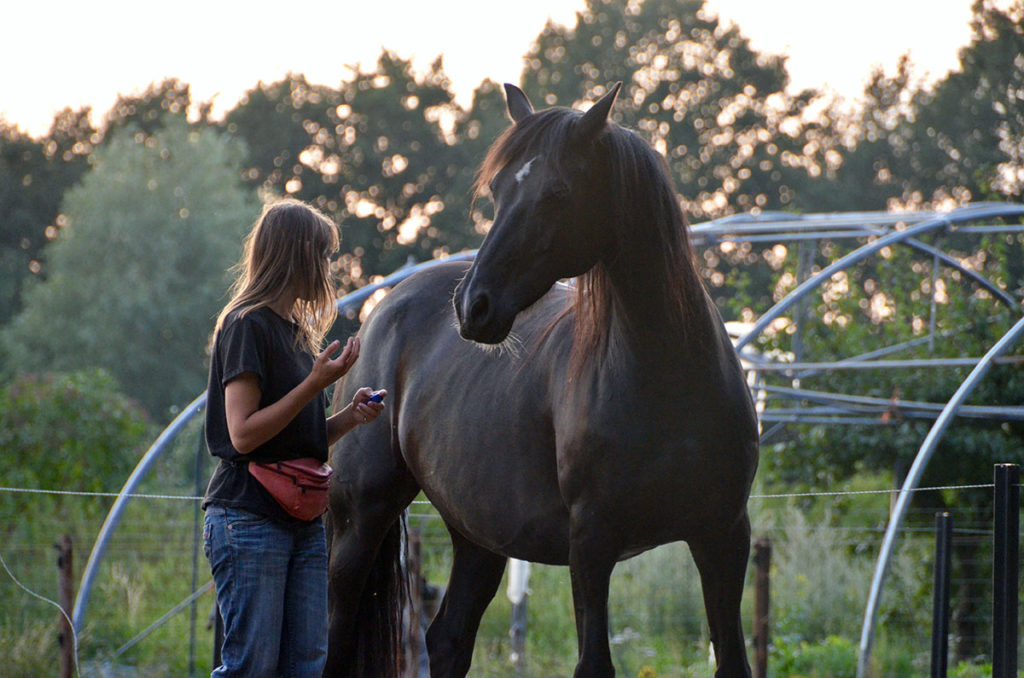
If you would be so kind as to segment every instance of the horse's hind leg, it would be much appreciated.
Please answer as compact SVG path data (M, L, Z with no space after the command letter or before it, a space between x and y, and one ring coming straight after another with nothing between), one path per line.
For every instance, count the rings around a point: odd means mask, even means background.
M366 675L393 675L396 654L379 639L396 637L387 630L399 620L404 597L400 581L401 513L415 495L417 489L408 474L398 474L383 484L387 490L381 494L375 493L381 500L373 501L366 496L347 493L344 499L332 497L330 560L328 576L329 608L329 633L328 656L324 675L339 678L361 678ZM386 664L387 670L378 668Z
M690 549L700 574L706 611L717 664L716 678L750 678L751 672L746 655L744 638L740 616L740 609L745 575L750 547L750 528L748 515L744 512L743 517L729 530L722 532L710 532L690 541Z
M476 634L482 617L499 586L506 566L506 558L471 543L454 530L449 529L455 553L448 586L437 615L428 629L426 638L432 678L460 678L466 675L470 667Z
M324 675L339 678L355 677L359 674L356 665L358 640L357 633L362 595L388 528L382 525L364 525L356 528L350 524L340 528L336 527L331 541L330 562L328 577L330 610L328 656ZM334 518L334 524L342 522Z

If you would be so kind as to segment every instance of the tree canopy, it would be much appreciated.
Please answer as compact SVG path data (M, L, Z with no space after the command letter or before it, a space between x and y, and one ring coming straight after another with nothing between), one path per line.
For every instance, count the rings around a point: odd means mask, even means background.
M147 406L157 420L163 419L169 407L182 405L204 389L204 349L228 283L225 271L238 259L242 235L259 211L252 192L244 189L239 178L241 150L237 143L211 129L192 129L181 119L172 119L152 135L130 126L114 133L92 157L92 167L81 183L66 194L62 210L67 222L45 253L49 275L26 290L24 309L2 332L7 371L29 372L102 367L115 376L128 393Z
M489 225L487 204L472 202L474 168L507 122L501 89L492 81L480 83L468 108L458 106L440 59L420 74L399 54L384 49L375 65L335 85L312 84L301 73L254 86L221 121L211 119L209 104L193 101L188 84L172 78L117 101L99 131L89 124L89 111L63 111L42 140L0 124L0 324L5 324L6 372L70 365L50 335L73 336L87 325L108 329L87 298L106 299L119 284L134 302L109 300L115 315L136 315L123 337L175 332L150 311L175 301L188 284L164 282L164 273L196 260L193 288L207 290L184 301L182 320L196 308L215 308L223 289L222 271L234 258L219 253L236 247L240 230L253 219L240 205L256 203L254 194L292 195L317 205L342 224L344 254L338 267L342 289L352 289L407 262L478 245ZM960 68L925 88L907 58L893 75L877 72L853 113L833 105L819 92L790 93L785 58L756 51L739 27L724 23L698 0L589 0L572 26L546 25L526 52L520 83L537 105L585 106L618 80L625 84L613 115L664 153L691 222L738 213L883 209L892 206L947 206L981 198L1020 198L1022 171L1021 0L1002 11L989 0L974 4L973 40L960 53ZM798 248L741 242L733 247L707 246L700 253L703 277L728 318L765 310L796 272ZM128 389L142 382L117 363L109 341L87 335L78 358L110 367ZM219 210L189 204L189 219L178 216L183 198L172 191L208 172L212 178L186 196L217 195L215 185L230 193ZM1024 262L1011 242L1000 279L1011 291L1023 284ZM105 249L124 235L167 249L149 259L141 248L128 257ZM200 236L157 238L200 222L216 246L193 250L180 245ZM834 242L800 250L811 269L843 250ZM206 159L177 164L184 150L155 161L171 144L207 148ZM193 357L208 329L191 328L186 343ZM181 385L167 392L195 394Z
M979 200L1002 199L1020 201L1024 187L1024 73L1024 2L1018 0L1004 11L991 0L976 0L973 9L971 41L959 52L959 67L931 86L922 85L908 56L902 59L896 73L890 76L875 69L858 111L849 119L841 120L839 133L845 141L844 161L834 175L833 190L821 197L819 209L883 209L894 207L931 205L946 206Z
M705 220L736 212L772 209L811 209L809 202L800 200L801 186L820 174L822 165L828 161L820 122L803 114L817 97L812 91L790 96L784 58L756 52L737 26L724 24L698 0L645 0L590 0L572 28L549 23L531 48L523 76L525 90L537 102L566 105L595 99L613 82L625 83L613 116L619 123L638 131L666 156L691 220Z

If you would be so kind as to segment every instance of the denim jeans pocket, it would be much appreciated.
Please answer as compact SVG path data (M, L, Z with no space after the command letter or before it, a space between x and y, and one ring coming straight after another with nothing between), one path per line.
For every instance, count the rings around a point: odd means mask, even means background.
M224 511L224 518L226 529L230 531L254 529L259 529L273 524L273 521L269 517L234 508L226 508Z
M226 508L224 518L224 535L226 546L233 552L244 552L270 550L278 550L282 548L289 548L290 544L286 538L282 544L281 528L270 518L235 508Z

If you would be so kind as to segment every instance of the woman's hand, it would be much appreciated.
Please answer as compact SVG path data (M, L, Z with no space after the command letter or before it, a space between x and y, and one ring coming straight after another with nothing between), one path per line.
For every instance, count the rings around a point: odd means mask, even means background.
M339 379L347 373L355 363L358 358L360 350L360 341L358 337L349 337L340 354L335 358L329 357L338 349L341 344L338 340L331 342L319 356L315 359L310 376L319 389L322 390Z
M353 396L351 402L328 418L328 445L333 445L340 437L358 426L371 423L377 418L384 409L384 404L370 399L376 393L370 388L364 387L357 390ZM384 390L376 392L383 398L388 393Z
M382 401L383 397L387 395L387 391L383 390L376 392L381 397L376 401L370 399L376 393L368 387L364 387L357 390L353 396L351 403L351 408L357 425L362 424L367 424L375 420L381 413L384 409L384 405Z

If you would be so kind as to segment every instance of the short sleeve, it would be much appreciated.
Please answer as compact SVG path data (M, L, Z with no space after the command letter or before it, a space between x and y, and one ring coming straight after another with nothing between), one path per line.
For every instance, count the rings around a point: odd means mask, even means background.
M222 368L221 386L225 385L234 378L246 372L256 374L262 386L265 379L265 359L267 348L267 338L264 329L251 314L241 317L236 317L222 328L218 343Z

